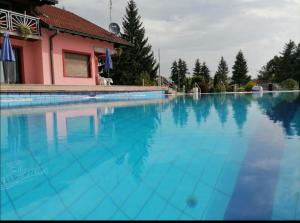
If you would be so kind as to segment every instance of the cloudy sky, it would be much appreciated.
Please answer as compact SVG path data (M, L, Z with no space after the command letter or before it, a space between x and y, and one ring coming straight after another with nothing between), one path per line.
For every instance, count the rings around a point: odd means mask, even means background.
M270 59L281 51L285 43L291 39L299 43L300 41L300 0L136 0L142 20L146 29L146 33L152 46L156 56L159 47L161 52L161 68L163 76L169 76L170 72L170 66L175 59L181 58L187 61L191 73L196 58L207 62L213 74L216 70L221 56L224 56L231 69L237 52L242 49L248 62L250 73L254 78L257 74L258 70ZM109 26L109 0L59 0L59 7L63 6L68 10L76 13L105 28ZM127 0L113 0L113 5L112 16L114 21L120 24L125 13L125 8L127 4Z

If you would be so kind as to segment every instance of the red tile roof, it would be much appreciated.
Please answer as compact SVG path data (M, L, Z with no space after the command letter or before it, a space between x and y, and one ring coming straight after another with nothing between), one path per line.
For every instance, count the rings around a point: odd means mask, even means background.
M83 36L102 40L115 43L126 45L130 45L130 43L123 39L118 37L104 29L89 21L75 14L70 12L63 9L58 8L54 6L44 5L36 8L36 12L41 20L43 22L47 24L51 29L51 27L63 31Z

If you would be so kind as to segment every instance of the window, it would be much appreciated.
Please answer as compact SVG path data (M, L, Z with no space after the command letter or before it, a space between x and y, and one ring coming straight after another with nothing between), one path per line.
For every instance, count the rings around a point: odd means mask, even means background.
M64 76L69 77L74 77L87 78L91 76L90 71L90 57L89 55L74 53L65 52L64 55Z

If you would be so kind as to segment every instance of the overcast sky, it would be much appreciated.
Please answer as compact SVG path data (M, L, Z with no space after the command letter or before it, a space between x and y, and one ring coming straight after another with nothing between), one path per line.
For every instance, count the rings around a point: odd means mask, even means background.
M230 69L233 65L237 52L241 49L246 57L251 75L256 78L258 70L270 59L281 51L285 43L291 39L298 43L300 42L300 0L136 0L142 20L146 29L146 33L152 46L156 56L159 47L161 51L161 68L163 76L169 76L172 62L179 57L187 61L191 73L196 58L206 62L214 75L221 56L224 56L229 65ZM87 19L107 29L109 22L109 0L59 0L59 7L63 6L68 10L74 12ZM113 21L121 25L127 3L127 0L113 0L113 8L112 13Z

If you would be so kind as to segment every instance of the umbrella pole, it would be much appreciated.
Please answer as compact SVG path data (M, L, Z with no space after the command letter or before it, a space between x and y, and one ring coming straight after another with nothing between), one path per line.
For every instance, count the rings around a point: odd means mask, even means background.
M3 68L4 72L4 82L8 84L10 84L10 78L9 69L10 71L9 66L9 62L5 61L3 61L3 66L4 64Z

